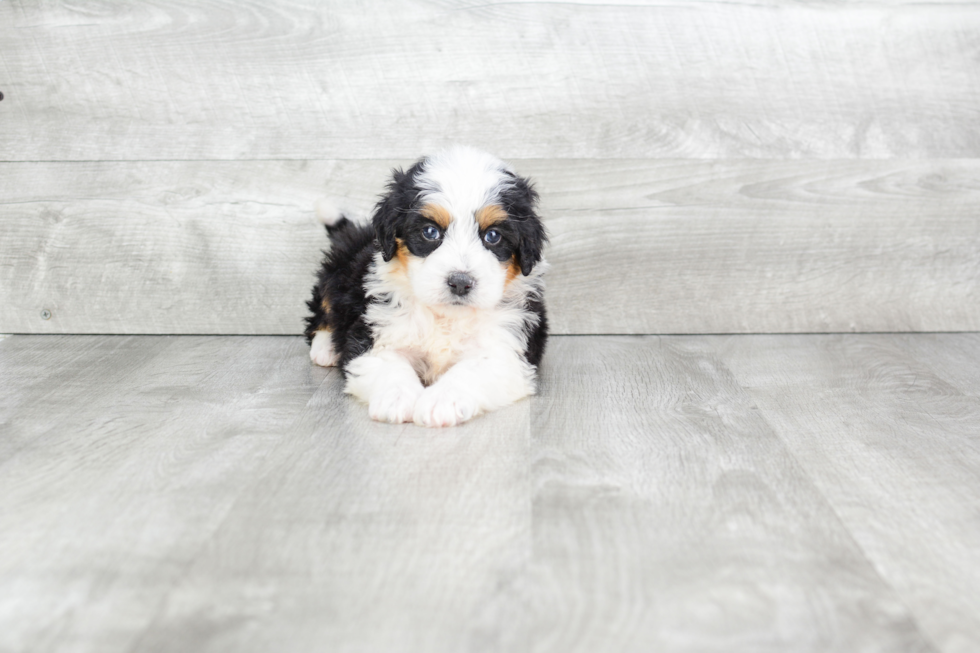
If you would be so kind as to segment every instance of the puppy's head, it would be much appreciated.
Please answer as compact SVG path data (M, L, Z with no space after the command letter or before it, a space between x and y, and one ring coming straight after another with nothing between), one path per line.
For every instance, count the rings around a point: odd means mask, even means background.
M419 161L406 172L395 170L387 193L377 206L372 220L381 253L392 274L404 275L416 300L433 307L446 306L493 307L501 300L508 285L519 275L528 276L540 260L546 239L544 228L535 211L537 194L528 180L517 175L505 164L491 155L468 148L458 147Z

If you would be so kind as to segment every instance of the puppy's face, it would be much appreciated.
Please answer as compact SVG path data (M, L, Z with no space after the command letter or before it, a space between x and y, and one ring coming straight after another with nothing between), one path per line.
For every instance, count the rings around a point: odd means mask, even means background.
M491 308L500 302L508 285L519 275L528 275L540 258L545 239L544 229L534 210L537 195L527 180L519 177L494 157L474 150L458 148L420 161L407 172L396 171L387 196L379 204L373 220L382 254L394 273L403 274L416 300L432 307L462 306L482 309Z

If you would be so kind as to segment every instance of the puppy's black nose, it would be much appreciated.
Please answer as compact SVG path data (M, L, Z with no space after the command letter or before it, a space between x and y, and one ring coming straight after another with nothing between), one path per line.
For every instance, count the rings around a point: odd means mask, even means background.
M452 293L458 296L464 296L469 293L475 284L475 280L468 275L462 272L453 272L447 279L447 283Z

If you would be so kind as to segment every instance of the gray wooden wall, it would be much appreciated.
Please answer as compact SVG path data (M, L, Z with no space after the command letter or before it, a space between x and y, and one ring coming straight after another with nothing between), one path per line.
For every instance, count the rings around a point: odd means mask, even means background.
M0 333L297 333L324 238L312 215L316 199L335 195L354 213L367 213L390 168L456 141L489 149L537 180L551 237L549 298L554 333L653 333L980 330L980 2L763 1L752 3L687 0L604 2L350 1L279 0L254 4L223 0L7 0L0 2L0 242Z

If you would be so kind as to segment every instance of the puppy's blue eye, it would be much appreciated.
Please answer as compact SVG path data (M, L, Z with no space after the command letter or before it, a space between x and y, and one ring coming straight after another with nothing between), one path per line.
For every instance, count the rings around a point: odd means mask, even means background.
M441 234L440 230L436 227L432 225L426 225L422 230L422 236L428 240L436 240L440 238Z
M484 236L484 241L488 244L493 245L499 243L501 239L501 235L496 229L491 229L486 232Z

